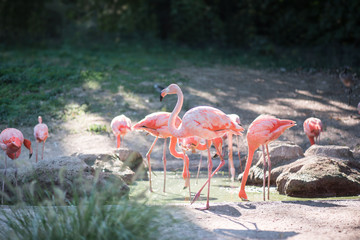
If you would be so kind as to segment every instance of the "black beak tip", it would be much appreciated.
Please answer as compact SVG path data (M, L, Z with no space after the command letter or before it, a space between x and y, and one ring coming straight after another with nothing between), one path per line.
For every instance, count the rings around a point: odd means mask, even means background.
M160 103L162 101L163 97L164 96L160 95Z
M29 155L29 160L31 158L33 154L31 152Z

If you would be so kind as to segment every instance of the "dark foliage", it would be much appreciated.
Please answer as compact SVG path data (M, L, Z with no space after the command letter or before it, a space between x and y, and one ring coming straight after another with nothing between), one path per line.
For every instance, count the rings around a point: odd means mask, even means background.
M61 40L69 37L81 39L98 39L109 35L115 42L125 37L167 39L186 44L196 46L215 44L219 46L246 47L255 47L259 46L271 49L271 44L286 46L299 45L343 45L360 46L360 1L352 0L337 0L333 1L319 0L302 1L298 0L287 1L281 0L158 0L149 1L143 0L38 0L29 1L22 0L1 0L0 5L0 40L9 42L31 40L38 42L45 39Z

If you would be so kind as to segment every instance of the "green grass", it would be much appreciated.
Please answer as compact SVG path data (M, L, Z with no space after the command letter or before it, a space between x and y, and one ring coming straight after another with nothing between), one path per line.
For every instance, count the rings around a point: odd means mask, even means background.
M107 127L106 125L93 124L89 126L88 131L92 132L93 133L99 134L108 132Z
M185 83L190 80L172 71L182 67L194 66L199 67L210 67L216 64L231 65L262 69L276 69L285 68L289 71L296 70L304 70L312 68L332 68L336 65L342 66L336 58L329 58L330 54L321 54L321 50L314 52L308 50L303 52L301 48L293 49L279 49L272 46L264 46L259 49L251 50L215 49L211 48L201 49L196 49L160 42L156 43L136 42L122 42L118 43L104 43L88 44L88 46L64 45L57 47L10 47L0 46L0 124L11 126L22 125L35 125L38 114L44 116L44 122L47 118L62 119L68 119L87 112L103 113L105 109L115 109L114 102L104 98L99 97L100 93L107 95L121 92L128 95L137 94L158 94L152 84L157 83L165 86L173 82L181 82ZM124 104L118 111L131 110L131 105L125 99L118 99Z
M146 81L159 83L166 85L172 82L187 81L178 74L174 74L170 71L178 66L179 61L184 59L179 52L168 53L165 49L153 50L141 46L115 45L112 48L90 49L65 46L58 49L53 48L37 49L25 48L1 49L0 58L0 80L1 84L0 91L0 124L13 125L33 125L34 121L38 115L59 119L75 116L82 112L101 111L99 105L106 104L97 98L96 93L108 91L112 93L122 92L127 93L149 93L157 94L151 83L140 87L139 84ZM85 92L85 97L78 95L81 91Z

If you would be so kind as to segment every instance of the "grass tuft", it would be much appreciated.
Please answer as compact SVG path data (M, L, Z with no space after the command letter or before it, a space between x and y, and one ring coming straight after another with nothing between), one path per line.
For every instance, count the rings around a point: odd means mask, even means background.
M88 129L89 132L95 133L97 134L106 133L108 132L107 127L106 125L93 124L89 126Z
M0 217L0 239L18 240L33 239L44 240L85 239L89 240L96 239L158 239L159 232L164 223L169 224L177 222L166 209L160 206L148 206L145 201L131 199L130 201L127 195L119 196L119 183L115 181L109 182L101 187L97 187L96 183L83 183L88 186L79 186L74 183L71 198L68 198L67 193L59 186L53 185L50 191L39 193L42 189L36 187L35 181L25 186L11 189L17 197L16 203L7 207L3 207L0 211L2 217ZM26 189L26 194L18 194ZM77 181L84 182L82 178ZM26 197L18 197L21 195Z

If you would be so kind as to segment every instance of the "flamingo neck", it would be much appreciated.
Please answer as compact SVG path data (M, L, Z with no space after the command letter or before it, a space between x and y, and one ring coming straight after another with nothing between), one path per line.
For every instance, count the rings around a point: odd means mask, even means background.
M308 136L309 140L312 146L313 144L314 146L315 142L314 137L312 137Z
M183 159L184 154L183 152L179 152L176 150L177 138L175 137L170 137L169 152L170 150L170 152L174 157Z
M178 97L176 105L171 114L169 118L168 125L169 130L172 136L176 137L177 138L181 138L188 137L184 135L184 130L182 127L182 123L180 124L178 128L176 128L175 123L179 113L180 113L183 103L183 94L180 88L178 87L176 91L177 97Z
M241 187L240 190L244 191L249 172L252 162L254 153L256 149L252 148L254 147L249 146L248 151L248 156L245 170L244 171L241 183Z

